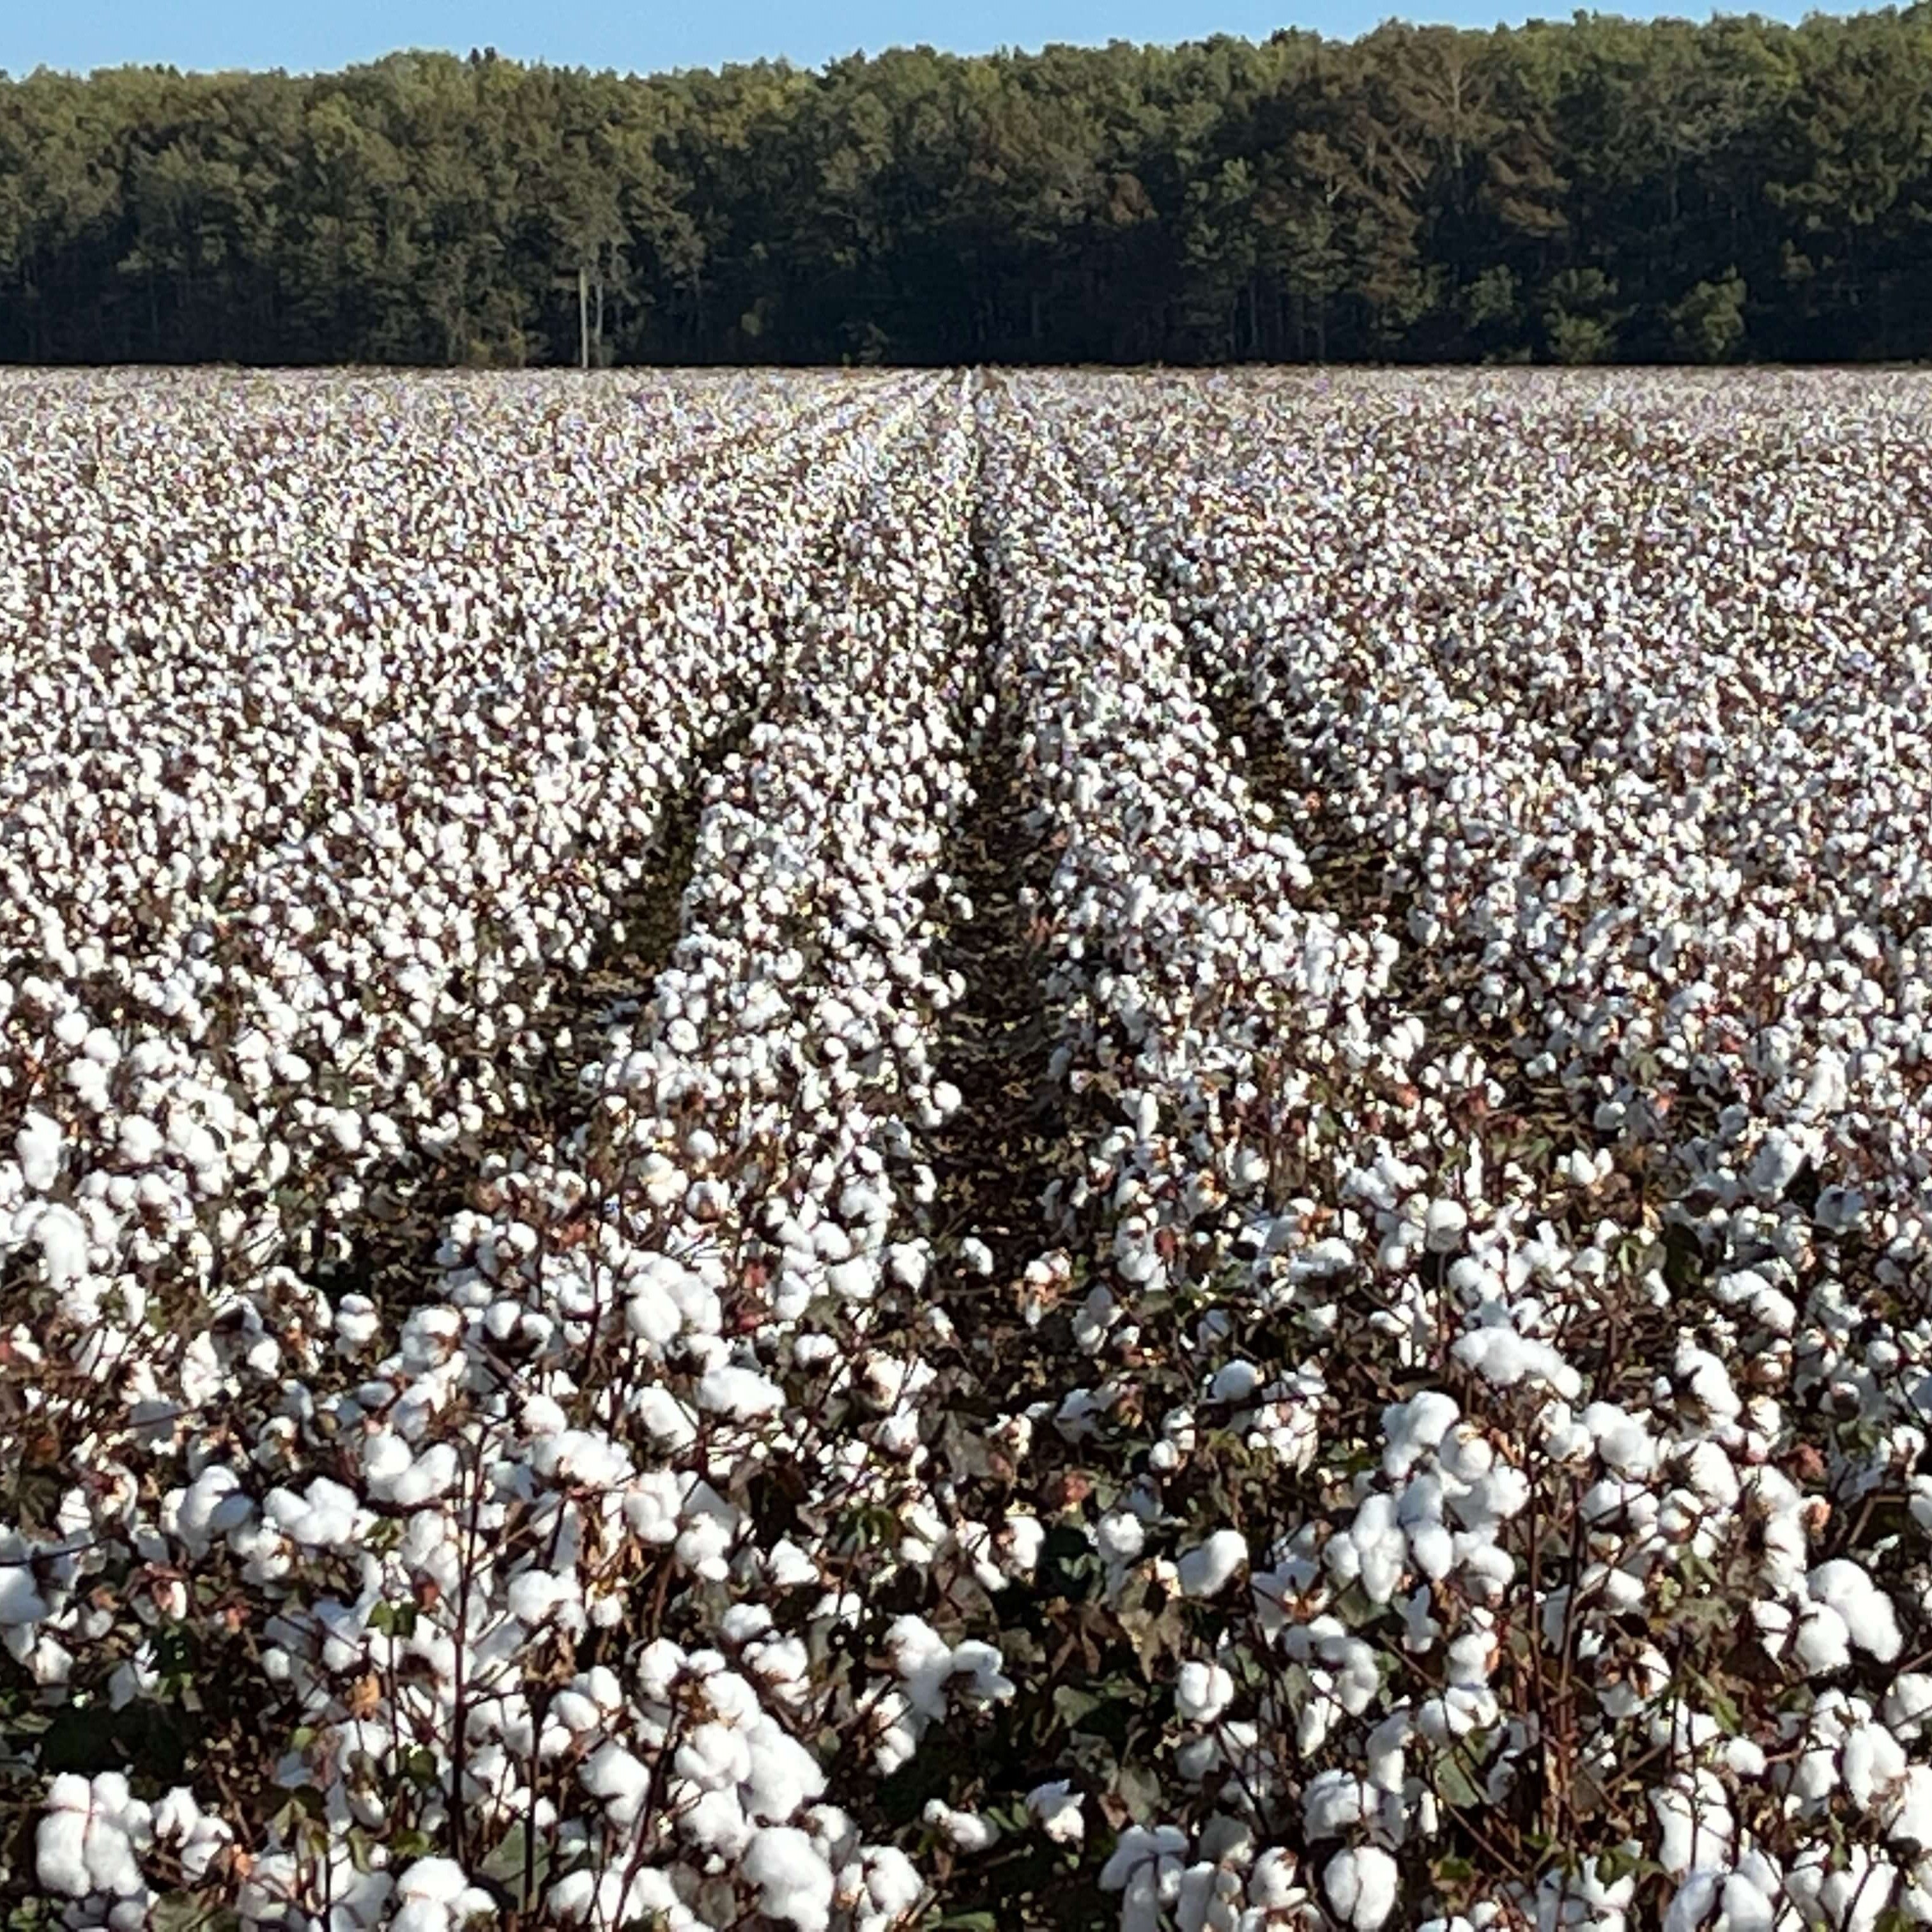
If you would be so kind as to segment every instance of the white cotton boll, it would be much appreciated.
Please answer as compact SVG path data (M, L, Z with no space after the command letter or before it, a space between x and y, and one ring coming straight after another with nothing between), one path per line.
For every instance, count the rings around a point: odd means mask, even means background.
M1308 1784L1304 1794L1304 1821L1306 1834L1311 1842L1343 1836L1366 1817L1374 1815L1380 1804L1379 1794L1370 1784L1346 1771L1332 1768L1320 1773Z
M652 1781L650 1768L614 1741L606 1742L580 1766L579 1775L586 1791L606 1804L614 1822L621 1828L627 1828L643 1810Z
M1470 1222L1467 1210L1459 1202L1439 1198L1430 1202L1425 1216L1425 1244L1430 1253L1441 1255L1453 1252L1461 1244Z
M1000 1837L998 1826L992 1820L980 1814L954 1810L938 1798L928 1801L922 1814L924 1822L937 1829L953 1849L969 1855L988 1850Z
M994 1262L992 1251L984 1241L975 1237L968 1237L961 1243L958 1252L961 1264L970 1273L980 1277L989 1277L994 1271Z
M1455 1568L1455 1537L1446 1526L1438 1522L1422 1523L1408 1528L1407 1533L1410 1552L1418 1570L1432 1581L1441 1581Z
M36 1868L40 1884L49 1891L64 1897L84 1898L94 1888L84 1851L92 1798L88 1780L77 1774L65 1773L56 1777L49 1791L46 1809L36 1834Z
M834 1876L811 1838L796 1827L773 1826L761 1828L753 1835L740 1868L745 1880L760 1891L760 1909L769 1917L788 1923L803 1932L826 1932L835 1888Z
M403 1873L398 1883L398 1896L404 1901L416 1900L453 1906L470 1888L467 1876L461 1866L448 1858L428 1857L416 1860Z
M1736 1872L1724 1879L1720 1899L1724 1932L1774 1932L1779 1921L1779 1910L1772 1903L1772 1894L1760 1886L1753 1878Z
M854 1877L854 1932L890 1932L903 1924L925 1892L925 1887L916 1869L903 1852L890 1846L868 1848Z
M1859 1810L1869 1812L1904 1774L1907 1761L1904 1746L1880 1724L1861 1724L1846 1739L1841 1752L1840 1774L1844 1788Z
M1612 1403L1596 1401L1587 1406L1578 1419L1592 1438L1598 1455L1617 1474L1636 1480L1648 1476L1657 1468L1662 1452L1646 1421Z
M1386 1922L1394 1908L1400 1875L1394 1858L1378 1847L1366 1846L1339 1852L1325 1867L1323 1876L1324 1890L1336 1916L1358 1932L1374 1932Z
M1733 1816L1724 1801L1721 1786L1700 1773L1695 1784L1688 1777L1652 1790L1648 1800L1660 1831L1657 1858L1668 1874L1679 1879L1694 1869L1728 1868L1736 1828Z
M1182 1664L1176 1676L1175 1695L1177 1710L1184 1721L1200 1725L1212 1724L1232 1700L1235 1690L1231 1673L1220 1664L1191 1660Z
M1178 1580L1184 1594L1196 1597L1211 1597L1220 1592L1248 1562L1248 1545L1240 1532L1226 1528L1215 1532L1202 1544L1183 1553L1176 1565Z
M916 1294L923 1288L928 1273L929 1256L924 1242L895 1243L886 1250L887 1271L895 1284Z
M1932 1716L1932 1676L1908 1671L1897 1676L1887 1688L1880 1712L1883 1721L1895 1736L1909 1742L1915 1740L1924 1732L1928 1718Z
M1452 1347L1456 1359L1498 1387L1512 1387L1523 1380L1529 1371L1530 1352L1522 1337L1513 1329L1483 1327L1462 1335Z
M145 1890L145 1881L136 1850L152 1841L150 1808L130 1796L125 1777L118 1772L103 1772L93 1778L88 1794L89 1808L83 1846L90 1890L130 1898Z
M1384 1408L1382 1423L1387 1442L1382 1457L1385 1472L1393 1479L1406 1475L1424 1454L1436 1448L1460 1418L1460 1407L1452 1398L1438 1390L1423 1390L1406 1402Z
M42 1112L29 1110L15 1137L15 1149L22 1177L28 1189L43 1194L52 1188L58 1175L63 1138L58 1124Z
M698 1726L678 1749L675 1760L677 1773L702 1790L734 1789L748 1777L752 1766L748 1742L737 1730L726 1724L716 1722Z
M336 1307L334 1334L336 1351L345 1355L352 1355L367 1348L380 1333L380 1319L374 1304L368 1298L353 1294L344 1296Z
M626 1300L626 1323L629 1332L656 1349L662 1350L676 1338L683 1327L682 1316L673 1297L660 1282L645 1277L632 1284Z
M0 1564L0 1625L20 1627L38 1622L50 1616L52 1606L38 1587L32 1569L25 1563L9 1561Z
M317 1477L300 1496L284 1488L272 1489L263 1502L263 1514L268 1523L294 1542L310 1546L328 1548L354 1540L360 1511L355 1493L328 1478Z
M1772 1199L1780 1196L1803 1168L1806 1157L1803 1147L1781 1129L1775 1126L1769 1130L1750 1167L1748 1177L1749 1185L1761 1198Z
M1121 1564L1130 1563L1139 1556L1145 1544L1145 1528L1140 1519L1128 1510L1116 1510L1102 1517L1096 1528L1096 1540L1100 1552L1108 1561Z
M1691 1872L1680 1885L1665 1913L1662 1932L1695 1932L1706 1922L1716 1900L1720 1874L1707 1869Z
M598 1928L663 1925L666 1932L693 1932L699 1923L686 1909L668 1874L652 1867L638 1870L586 1868L568 1875L552 1886L546 1897L552 1914L566 1924L589 1923ZM330 1932L344 1932L344 1928L332 1927Z
M639 1392L634 1403L634 1412L647 1431L660 1442L675 1449L694 1442L698 1431L695 1418L685 1404L661 1383L652 1383Z
M878 1281L877 1262L873 1257L862 1256L834 1264L826 1269L825 1277L827 1287L842 1300L860 1304L871 1301L877 1293Z
M1829 1606L1841 1618L1850 1641L1884 1664L1895 1660L1903 1646L1892 1604L1859 1564L1849 1558L1834 1558L1814 1569L1807 1581L1814 1600Z
M700 1406L743 1422L776 1413L784 1407L784 1392L760 1372L736 1365L724 1363L706 1371L694 1392Z
M1059 1780L1041 1784L1028 1792L1025 1801L1026 1809L1048 1838L1057 1844L1074 1846L1084 1841L1084 1822L1081 1798L1073 1792L1068 1780Z
M88 1239L86 1225L78 1214L64 1204L50 1203L30 1212L26 1228L41 1250L47 1283L58 1292L81 1287L89 1274ZM91 1323L97 1316L98 1294L83 1288L69 1300L69 1312Z
M390 1482L388 1492L390 1500L405 1508L416 1508L448 1492L456 1484L460 1474L457 1451L451 1444L433 1444Z
M1904 1771L1884 1809L1885 1828L1888 1838L1896 1843L1906 1843L1916 1846L1922 1852L1932 1851L1932 1766L1915 1763Z
M508 1592L508 1605L511 1615L532 1628L548 1618L559 1601L569 1595L568 1588L563 1580L543 1570L532 1570L523 1572L511 1580Z
M1258 1369L1249 1361L1238 1360L1227 1363L1216 1373L1210 1385L1210 1399L1220 1402L1237 1402L1246 1400L1260 1385L1262 1378Z

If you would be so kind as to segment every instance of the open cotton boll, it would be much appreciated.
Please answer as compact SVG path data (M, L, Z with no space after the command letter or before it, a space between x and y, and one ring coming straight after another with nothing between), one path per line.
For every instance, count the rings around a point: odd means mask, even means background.
M1921 1853L1932 1852L1932 1767L1922 1763L1907 1766L1886 1796L1882 1808L1885 1827L1888 1839L1916 1847Z
M1232 1700L1235 1689L1231 1673L1219 1664L1192 1660L1183 1664L1175 1676L1175 1701L1178 1712L1185 1721L1201 1725L1211 1724Z
M928 1802L922 1814L923 1822L935 1828L955 1850L969 1855L989 1849L1000 1838L1000 1828L994 1821L979 1814L955 1810L936 1797Z
M104 1772L90 1780L74 1773L60 1774L50 1787L45 1812L36 1832L36 1867L41 1883L61 1895L80 1898L98 1893L131 1899L146 1887L138 1855L153 1840L150 1807L131 1796L124 1775Z
M10 1559L0 1562L0 1625L20 1627L39 1622L50 1616L52 1607L35 1582L34 1570L25 1562Z
M744 1879L759 1892L759 1909L769 1917L797 1928L799 1932L826 1932L836 1885L834 1876L812 1838L802 1830L788 1826L767 1826L754 1832L740 1867Z
M730 1364L721 1364L705 1372L694 1393L700 1406L740 1421L749 1421L775 1413L784 1407L784 1393L766 1377L754 1370Z
M28 1189L43 1194L52 1189L58 1176L64 1138L58 1124L44 1113L29 1109L15 1136L14 1146L22 1178Z
M1342 1836L1376 1811L1381 1802L1379 1792L1369 1783L1342 1769L1330 1767L1310 1779L1303 1797L1304 1828L1311 1843Z
M1384 1408L1382 1420L1386 1442L1382 1458L1384 1472L1394 1480L1404 1477L1422 1456L1436 1448L1460 1418L1460 1407L1452 1398L1438 1390L1423 1390L1406 1402Z
M1331 1907L1341 1922L1360 1932L1377 1932L1393 1913L1399 1889L1399 1870L1388 1853L1373 1846L1339 1852L1323 1869L1323 1888Z
M1811 1570L1807 1583L1814 1600L1836 1612L1851 1642L1884 1664L1898 1658L1903 1642L1892 1604L1858 1564L1848 1558L1832 1559Z
M640 1870L584 1867L553 1884L545 1897L550 1910L561 1922L602 1927L662 1924L667 1932L695 1932L700 1924L686 1906L668 1872L647 1867Z
M1894 1735L1910 1743L1921 1736L1932 1714L1932 1676L1907 1671L1894 1678L1887 1688L1880 1710L1882 1720Z
M262 1510L266 1522L297 1544L314 1547L335 1547L355 1540L362 1511L353 1492L328 1478L318 1477L299 1496L284 1488L272 1489L263 1501Z
M397 1884L397 1908L391 1923L393 1932L459 1932L473 1920L495 1915L496 1899L488 1890L471 1886L462 1867L446 1857L418 1858L405 1870Z
M1238 1531L1226 1528L1215 1532L1202 1544L1183 1553L1176 1563L1178 1579L1183 1593L1191 1597L1210 1597L1218 1594L1247 1563L1249 1553L1246 1538Z
M1548 1343L1501 1326L1474 1328L1456 1340L1451 1351L1458 1360L1497 1387L1511 1388L1526 1380L1544 1384L1565 1400L1574 1400L1581 1391L1581 1377Z
M1026 1809L1048 1838L1057 1844L1073 1845L1084 1841L1084 1820L1082 1799L1065 1779L1043 1783L1029 1791L1025 1799Z
M51 1892L68 1898L82 1898L95 1888L85 1851L92 1808L92 1794L88 1780L74 1773L63 1773L56 1778L49 1790L46 1809L36 1832L36 1869L40 1884Z
M872 1846L841 1875L837 1888L841 1904L851 1912L854 1932L893 1932L910 1924L910 1916L926 1893L926 1887L912 1862L894 1846Z

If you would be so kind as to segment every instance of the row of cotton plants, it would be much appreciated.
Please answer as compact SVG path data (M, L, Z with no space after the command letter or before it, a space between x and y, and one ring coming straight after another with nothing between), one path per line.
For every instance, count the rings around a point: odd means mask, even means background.
M1221 694L1301 831L1328 903L1400 946L1386 1026L1419 1036L1407 1090L1353 1096L1386 1153L1338 1166L1331 1196L1374 1206L1378 1231L1353 1256L1388 1336L1372 1367L1391 1398L1366 1429L1323 1424L1324 1468L1346 1508L1309 1511L1287 1636L1339 1623L1382 1654L1352 1721L1302 1722L1304 1834L1351 1846L1330 1912L1361 1925L1429 1905L1583 1924L1865 1925L1932 1916L1932 1774L1920 1744L1926 1602L1924 1388L1923 856L1906 800L1925 770L1924 532L1904 506L1927 410L1924 388L1820 377L1704 394L1653 378L1591 385L1462 381L1169 391L1166 409L1120 386L1056 385L1054 416L1123 547L1174 600L1196 668Z
M20 1673L8 1705L15 1773L77 1761L114 1783L118 1762L196 1758L195 1736L274 1698L283 1643L264 1643L259 1592L364 1522L339 1479L357 1465L327 1406L394 1345L428 1360L440 1331L410 1315L430 1270L420 1239L381 1285L342 1268L340 1229L361 1216L407 1221L422 1175L476 1170L480 1149L551 1126L529 1092L548 1060L570 1066L592 1049L559 1037L555 1016L656 860L666 801L695 780L723 726L766 704L797 627L844 575L846 526L928 385L886 382L824 396L763 382L698 392L696 464L617 439L630 404L614 386L589 413L559 388L440 395L373 383L331 396L301 461L286 392L253 391L260 411L212 411L198 383L162 397L122 384L136 424L93 454L92 388L50 413L38 388L10 392L38 412L16 463L49 465L12 503L25 524L63 504L64 545L17 548L6 650L28 681L68 689L64 717L9 754L10 976L3 980L7 1160L0 1162L10 1486L0 1499L0 1626ZM199 1850L161 1838L164 1869L191 1883L218 1861L232 1890L274 1795L256 1752L172 1806ZM132 531L172 572L130 646L113 576ZM64 1863L52 1826L39 1875L50 1898L124 1894L129 1866ZM226 516L246 561L195 578L184 564ZM199 436L214 440L198 495L172 504L160 464L190 469ZM338 544L388 522L340 584ZM578 528L591 486L608 493L609 527ZM532 448L548 427L559 460L538 484ZM380 613L346 652L336 619ZM8 1845L10 1886L27 1880L26 1847ZM622 464L583 465L577 440ZM500 634L519 598L524 632ZM146 1881L121 1918L143 1917Z

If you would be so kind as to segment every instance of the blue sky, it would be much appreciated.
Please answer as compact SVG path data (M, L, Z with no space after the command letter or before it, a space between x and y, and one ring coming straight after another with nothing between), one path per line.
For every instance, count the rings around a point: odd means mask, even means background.
M40 64L78 70L126 62L164 62L185 68L332 68L407 46L466 50L487 44L516 58L642 70L780 55L810 64L848 51L924 41L960 51L1122 38L1172 42L1222 30L1256 37L1288 24L1348 36L1368 29L1387 14L1483 26L1530 15L1567 18L1570 0L1522 7L1504 0L1430 0L1408 8L1386 0L1298 0L1293 11L1258 0L981 0L970 8L932 0L872 0L848 7L805 6L778 0L0 0L0 68L19 74ZM1621 10L1705 14L1706 7L1648 8L1637 4ZM1772 4L1759 10L1789 19L1806 10Z

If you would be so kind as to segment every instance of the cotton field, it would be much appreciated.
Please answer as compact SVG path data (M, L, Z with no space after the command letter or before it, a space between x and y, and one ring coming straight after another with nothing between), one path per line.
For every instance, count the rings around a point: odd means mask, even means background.
M1879 1932L1932 1920L1932 387L1914 375L782 374L662 376L0 375L0 1900L20 1928L954 1932Z

